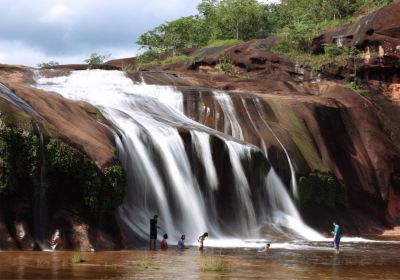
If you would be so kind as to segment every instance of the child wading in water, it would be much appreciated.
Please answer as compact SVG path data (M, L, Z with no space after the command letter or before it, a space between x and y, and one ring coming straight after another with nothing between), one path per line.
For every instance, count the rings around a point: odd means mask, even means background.
M162 250L166 250L168 249L167 238L168 240L168 235L166 234L163 235L163 240L161 242L161 248Z
M198 242L199 250L203 250L204 246L204 241L207 236L208 238L208 234L206 231L204 234L198 237Z
M263 244L263 245L259 247L258 252L264 252L266 253L270 251L270 245L268 242L267 244Z
M182 237L181 238L178 242L177 247L178 250L182 250L185 249L185 243L184 245L185 239L185 234L184 234L180 236Z

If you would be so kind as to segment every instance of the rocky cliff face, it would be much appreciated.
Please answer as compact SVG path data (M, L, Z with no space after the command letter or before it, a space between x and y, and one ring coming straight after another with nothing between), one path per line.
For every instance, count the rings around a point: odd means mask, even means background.
M396 209L398 202L397 197L400 151L384 123L387 118L380 110L375 103L335 82L325 81L317 84L299 83L294 80L286 82L266 79L259 83L251 84L248 88L264 85L263 91L250 91L245 88L230 92L233 102L233 107L243 132L243 140L266 150L272 164L286 181L286 186L290 185L290 168L284 148L291 159L298 178L314 171L333 173L345 187L347 199L345 207L338 204L329 205L322 203L300 206L306 221L315 227L322 229L328 227L332 219L338 220L352 233L379 232L392 223L397 225L399 213ZM175 84L184 93L186 114L195 120L212 128L230 134L225 128L230 119L215 96L218 91L185 85L181 80L175 78ZM237 87L242 84L234 82L237 78L220 76L222 89L226 84L232 84ZM159 73L144 73L143 77L148 82L162 79ZM194 73L188 79L199 84L203 83L203 74ZM190 76L187 72L181 76ZM364 224L368 218L368 227ZM312 197L316 202L318 197ZM208 86L208 79L204 84ZM245 83L252 83L250 79Z
M123 199L125 176L116 156L113 132L97 110L88 104L72 102L56 95L37 90L29 86L31 73L27 68L1 65L0 70L0 186L0 250L15 249L31 250L37 248L45 249L57 243L57 249L68 249L89 250L93 248L114 248L119 244L118 235L113 212Z
M323 44L335 44L341 47L357 47L363 54L355 60L349 60L345 67L332 66L322 71L322 83L318 77L313 80L310 70L286 57L266 51L274 44L274 40L256 40L229 47L194 50L188 50L187 54L196 58L194 63L177 63L159 68L173 73L190 84L200 87L231 91L235 107L243 127L245 140L260 147L266 145L273 163L289 184L289 167L282 146L271 133L271 129L289 153L299 177L314 171L333 173L346 187L349 207L345 209L334 209L321 205L303 207L303 212L308 222L314 226L322 228L328 217L338 219L354 232L365 230L364 219L370 220L368 230L378 232L385 227L398 223L400 218L399 205L400 142L399 125L400 111L398 79L400 42L398 37L400 5L398 1L370 15L364 17L353 24L329 30L313 40L312 50L317 54L323 50ZM219 104L214 100L209 89L186 89L187 113L194 119L216 129L224 130L224 113ZM227 54L235 67L235 76L215 74L215 68ZM345 79L353 74L355 68L358 82L366 89L362 95L346 88ZM157 73L148 73L143 76L151 83L161 76ZM257 103L261 101L264 113L260 113ZM184 85L183 81L174 81L175 85Z

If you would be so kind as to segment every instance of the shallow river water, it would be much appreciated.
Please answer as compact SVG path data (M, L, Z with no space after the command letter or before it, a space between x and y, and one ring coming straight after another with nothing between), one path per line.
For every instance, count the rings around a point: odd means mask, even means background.
M343 243L342 250L339 256L335 255L328 242L292 242L288 243L272 244L270 253L259 253L253 248L232 248L228 249L208 248L201 254L194 246L180 253L172 248L167 251L152 251L144 250L109 252L80 253L74 252L0 252L0 279L149 279L296 279L400 279L400 242L359 242ZM74 263L73 258L78 255L85 260L81 263Z

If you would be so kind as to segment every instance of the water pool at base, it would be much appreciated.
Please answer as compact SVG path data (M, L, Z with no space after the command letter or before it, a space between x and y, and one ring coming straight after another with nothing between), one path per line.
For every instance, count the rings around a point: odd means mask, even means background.
M171 247L168 251L152 251L144 250L83 253L73 252L0 252L0 279L172 279L321 279L400 279L400 242L343 242L341 254L336 257L329 242L289 242L291 243L272 244L270 253L259 253L253 248L215 248L207 247L203 253L198 251L195 246L183 251L178 251ZM77 254L86 261L80 263L73 263L73 259Z

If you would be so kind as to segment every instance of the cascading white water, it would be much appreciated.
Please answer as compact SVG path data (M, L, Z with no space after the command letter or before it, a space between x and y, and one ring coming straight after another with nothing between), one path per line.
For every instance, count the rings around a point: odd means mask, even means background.
M208 217L217 213L214 200L214 193L218 192L218 176L213 161L209 135L214 135L223 141L228 150L234 179L233 194L239 205L234 205L238 211L235 221L242 237L251 237L257 225L257 210L253 207L251 190L240 159L250 156L249 149L257 148L242 144L231 139L186 117L183 113L183 98L181 92L170 86L158 86L134 83L121 72L113 71L92 70L90 71L73 71L68 77L44 78L40 76L37 80L37 87L49 91L54 91L70 99L86 101L100 108L106 118L112 122L120 136L117 140L121 161L127 170L128 186L126 198L119 210L119 217L131 234L147 240L149 225L149 218L157 213L160 217L161 229L169 234L173 242L181 233L185 233L192 241L202 232L209 231L214 238L222 238L224 234L217 223L219 217ZM308 239L314 238L302 222L284 187L275 182L280 179L271 170L266 180L266 186L273 219L278 225L291 228ZM210 189L206 197L194 175L178 128L190 132L193 146L204 166L208 184ZM243 140L243 132L237 119L230 96L224 93L218 93L217 98L231 127L226 127L226 132L230 131L233 137Z
M204 132L195 131L191 131L192 140L196 151L203 164L206 168L205 169L207 180L211 190L216 191L218 188L218 178L215 166L212 157L209 136L210 135Z
M226 143L229 151L229 155L232 166L234 176L236 185L235 189L237 193L237 197L239 198L239 206L236 210L243 215L241 227L245 229L253 230L256 226L256 216L251 197L251 190L240 160L242 155L246 153L245 149L248 149L248 147L244 147L236 142L228 141ZM250 233L248 230L247 232L248 236ZM247 219L244 218L247 217Z
M214 97L218 102L224 114L224 118L228 118L226 119L229 120L224 122L225 127L224 128L224 133L229 134L229 130L232 136L243 141L244 140L243 133L243 132L236 116L234 106L232 100L229 95L223 92L217 91L214 92Z
M257 109L258 114L259 114L261 119L265 125L280 145L282 148L287 158L289 166L291 173L291 183L293 198L294 196L297 200L298 198L298 190L296 176L292 161L285 147L276 135L274 131L273 131L271 127L266 120L266 118L264 110L262 105L260 99L256 98L255 101L255 105Z
M272 218L273 224L290 229L299 229L294 231L296 231L310 239L315 240L325 240L322 236L304 224L293 202L287 192L281 180L272 167L266 178L265 191L270 205L273 212L272 215L264 215ZM238 121L233 103L229 95L225 93L214 90L213 94L220 105L225 115L228 114L228 118L229 122L225 122L224 132L231 131L233 135L244 137ZM291 173L291 184L293 196L297 199L298 193L296 175L292 162L286 149L274 132L266 120L264 109L259 98L255 98L254 100L257 113L259 114L260 118L282 148L287 158ZM241 97L241 101L244 108L254 130L259 136L261 140L261 147L267 158L268 156L265 143L247 107L246 101ZM242 186L247 186L246 182L242 182ZM240 175L240 170L235 173ZM226 127L226 125L231 125L231 127Z

